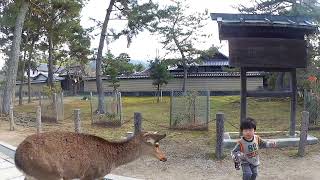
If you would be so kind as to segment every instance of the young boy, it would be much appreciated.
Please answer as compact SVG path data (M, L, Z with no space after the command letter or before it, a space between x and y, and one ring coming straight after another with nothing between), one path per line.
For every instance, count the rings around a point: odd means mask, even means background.
M256 124L255 120L251 118L247 118L245 121L241 122L240 129L243 135L235 147L232 151L231 154L234 161L237 169L238 169L239 163L241 164L243 173L243 180L255 180L257 176L257 171L259 163L259 156L258 151L260 148L264 148L275 147L275 142L269 142L262 140L259 136L255 135L256 125Z

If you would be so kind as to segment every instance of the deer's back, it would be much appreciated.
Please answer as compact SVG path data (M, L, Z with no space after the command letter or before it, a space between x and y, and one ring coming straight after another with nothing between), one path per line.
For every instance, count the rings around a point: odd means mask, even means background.
M99 137L83 134L79 134L67 132L52 132L50 133L44 133L32 135L26 138L18 147L16 151L15 162L18 168L28 175L33 176L37 176L37 173L44 172L49 175L52 174L53 176L60 175L64 177L74 178L82 176L88 169L96 169L96 171L102 171L113 165L107 162L113 156L112 151L108 146L108 142ZM105 153L105 151L109 151L111 153Z

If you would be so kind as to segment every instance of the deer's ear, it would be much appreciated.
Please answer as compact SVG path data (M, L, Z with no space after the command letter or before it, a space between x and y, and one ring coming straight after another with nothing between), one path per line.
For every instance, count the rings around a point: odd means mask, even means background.
M161 134L149 133L145 133L144 136L144 141L147 142L154 144L154 143L158 142L162 139L166 137L166 134L162 134L161 136Z
M156 142L158 142L167 136L165 135L167 134L163 134L161 135L162 134L157 134L155 138Z
M149 132L141 132L144 138L145 137L148 137L152 134Z
M143 140L147 143L149 143L154 144L156 142L151 133L145 133L143 136Z
M152 145L156 143L155 139L151 138L153 137L148 136L144 136L143 140L144 138L144 142L152 144Z
M157 143L156 142L154 139L149 137L149 138L146 139L146 142L153 144Z

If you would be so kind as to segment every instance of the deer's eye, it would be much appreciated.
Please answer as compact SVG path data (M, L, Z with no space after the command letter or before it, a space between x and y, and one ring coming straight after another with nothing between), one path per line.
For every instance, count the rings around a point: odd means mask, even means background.
M155 142L156 141L150 138L149 137L146 141L147 143L154 144Z
M159 147L159 143L155 143L155 147Z

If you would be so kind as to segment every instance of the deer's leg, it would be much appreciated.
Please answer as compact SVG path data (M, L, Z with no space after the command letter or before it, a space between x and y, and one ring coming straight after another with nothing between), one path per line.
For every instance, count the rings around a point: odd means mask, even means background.
M38 180L30 176L25 175L25 176L24 180Z
M46 178L46 180L64 180L62 178L58 177L48 177L50 178ZM39 180L40 180L40 179L39 178Z
M104 180L104 176L109 173L110 173L111 169L111 167L109 170L105 168L98 167L94 165L90 165L87 169L83 175L80 179L81 180Z
M45 178L47 180L63 180L61 178L57 177L53 177L50 176ZM29 176L25 176L24 180L41 180L43 179L39 179Z
M104 180L104 177L98 178L87 177L83 178L80 178L80 180Z
M87 169L86 171L80 179L81 180L95 180L95 178L94 174L95 174L93 170L91 169Z
M82 180L104 180L104 176L99 177L99 176L96 175L98 174L86 174L88 175L85 175L79 179Z
M92 176L87 176L80 178L80 180L94 180L96 179Z

